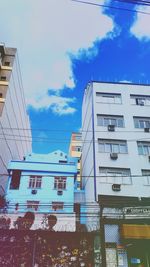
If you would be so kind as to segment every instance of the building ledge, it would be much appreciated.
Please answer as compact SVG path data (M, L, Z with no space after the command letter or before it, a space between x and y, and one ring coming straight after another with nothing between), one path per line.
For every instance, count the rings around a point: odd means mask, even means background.
M1 81L0 79L0 85L8 86L9 84L9 82L7 81Z
M12 67L8 66L1 65L1 70L5 70L12 71Z
M5 98L0 98L0 103L5 103Z

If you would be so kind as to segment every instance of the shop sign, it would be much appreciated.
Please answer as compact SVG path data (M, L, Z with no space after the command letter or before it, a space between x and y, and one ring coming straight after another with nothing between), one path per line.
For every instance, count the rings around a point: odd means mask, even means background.
M150 215L150 207L127 207L123 208L123 213L127 215Z

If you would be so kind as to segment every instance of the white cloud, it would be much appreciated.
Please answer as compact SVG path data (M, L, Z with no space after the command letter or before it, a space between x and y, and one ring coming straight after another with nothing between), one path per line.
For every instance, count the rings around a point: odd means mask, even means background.
M71 104L75 102L76 99L75 98L71 98L54 95L48 95L46 94L42 96L35 99L33 98L31 98L28 104L30 106L37 110L50 109L51 109L53 113L59 115L59 116L64 115L73 114L77 111L76 110L75 108L70 106Z
M130 80L121 80L118 82L123 83L132 83L132 81Z
M131 29L131 33L135 35L136 37L140 39L144 38L146 39L150 39L150 16L146 14L138 13L137 14L137 18L133 25ZM143 7L145 8L140 8L140 12L141 11L145 12L150 13L150 7Z
M47 108L47 102L43 100L48 93L48 89L51 89L61 91L65 87L72 89L75 87L75 81L72 71L71 60L68 53L72 53L77 56L83 48L88 56L95 53L94 42L103 38L111 31L113 30L113 23L112 19L102 13L101 8L93 6L74 2L70 0L12 0L14 1L6 0L1 2L0 31L1 40L5 42L9 46L13 46L18 48L22 71L24 87L27 100L28 103L34 103L34 107L39 105L38 98L42 101L41 106L45 103ZM67 108L69 113L73 113L75 111L71 108ZM54 113L57 109L53 109ZM67 105L69 106L69 100ZM65 109L63 111L65 114Z

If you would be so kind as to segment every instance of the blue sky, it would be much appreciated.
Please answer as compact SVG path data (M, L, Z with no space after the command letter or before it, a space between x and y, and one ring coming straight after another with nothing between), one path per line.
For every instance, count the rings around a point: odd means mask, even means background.
M33 152L38 153L48 153L56 149L61 149L67 152L71 134L72 131L77 131L81 129L81 110L83 94L87 83L91 80L104 81L129 81L137 83L150 83L150 15L100 7L78 3L68 0L44 0L44 5L42 0L0 0L1 11L0 22L0 30L1 42L5 42L5 46L17 47L20 61L28 114L29 114L32 129L33 143ZM123 8L138 9L143 11L142 7L111 1L95 0L91 1L87 0L89 2L111 5ZM150 8L147 7L144 11L150 13Z

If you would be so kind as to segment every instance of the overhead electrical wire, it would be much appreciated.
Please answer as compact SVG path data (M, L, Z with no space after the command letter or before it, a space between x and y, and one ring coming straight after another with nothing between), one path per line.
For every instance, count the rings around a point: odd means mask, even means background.
M70 0L77 3L79 3L86 4L95 6L107 8L119 10L131 12L135 13L139 13L147 15L150 15L150 13L148 12L146 12L138 10L126 8L119 7L110 5L103 4L99 4L91 2L84 1L80 0Z
M133 174L131 175L117 175L119 176L111 175L106 176L104 175L99 175L93 176L95 175L86 176L88 175L84 176L82 175L79 177L84 178L95 178L93 177L100 178L129 178L127 177L135 178L139 178L150 177L150 175L145 175ZM38 175L44 177L49 177L47 178L52 177L52 178L56 177L60 177L58 176L62 177L73 178L76 176L74 175L60 175L54 174L56 175L52 174L54 175L45 174L46 175ZM9 177L7 176L12 176L12 174L4 173L0 173L0 176L5 176ZM25 174L21 174L21 177L29 177L33 174L29 175ZM34 172L38 172L37 170L33 170ZM22 172L27 172L24 170L22 170ZM40 171L42 174L42 172L44 173L44 171ZM68 173L66 172L64 171L64 173ZM50 170L49 172L51 172Z
M14 141L31 142L44 143L51 143L55 142L60 143L70 143L70 140L59 139L53 138L46 138L37 137L33 137L21 136L23 137L19 139L18 138L17 140L18 136L12 135L12 138L0 137L0 140ZM116 141L118 140L122 140L128 142L144 142L142 141L149 142L150 140L150 136L149 138L147 137L148 138L131 139L111 139ZM106 138L98 138L98 140L92 140L94 139L88 140L80 141L82 147L82 144L86 144L94 142L95 143L99 143L99 140L106 140L107 143L110 140L105 137ZM72 144L76 144L80 142L77 141L72 141ZM32 140L22 139L22 138L29 138ZM111 143L111 140L110 141Z
M33 132L36 131L54 132L67 132L69 133L71 131L73 133L81 134L85 132L93 132L93 130L83 130L79 131L79 132L68 129L55 129L39 128L22 128L18 127L20 128L13 127L9 128L11 127L3 127L4 130L23 130L21 131L27 130L31 131L32 130ZM126 132L124 133L133 132L137 132L135 133L139 132L142 133L142 131L140 131L145 129L142 128L138 128L142 130L126 130L116 131L119 133ZM109 132L106 130L94 130L94 132ZM102 126L96 126L99 127L104 127ZM119 129L122 127L118 128ZM136 129L138 129L137 127Z

